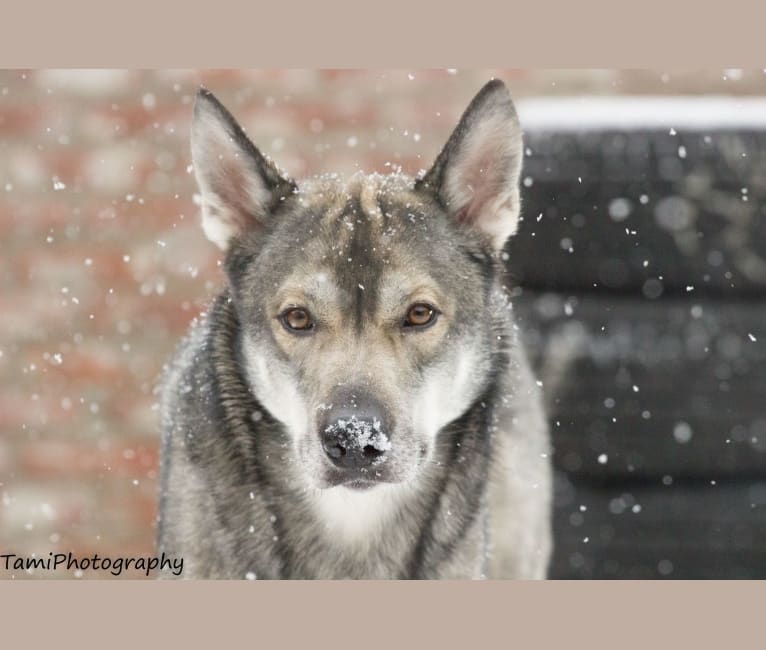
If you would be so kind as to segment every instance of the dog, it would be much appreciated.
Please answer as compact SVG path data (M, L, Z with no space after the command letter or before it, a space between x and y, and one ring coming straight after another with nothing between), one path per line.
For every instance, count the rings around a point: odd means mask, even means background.
M195 324L167 368L161 391L162 447L158 550L184 558L186 578L315 579L420 579L545 578L551 550L551 478L549 437L539 389L521 346L503 279L502 247L520 219L519 179L523 155L521 128L509 92L500 80L492 80L477 93L429 171L414 178L402 173L317 177L296 183L258 150L225 107L206 89L199 90L194 107L191 141L193 167L201 197L202 226L208 238L225 252L226 286Z

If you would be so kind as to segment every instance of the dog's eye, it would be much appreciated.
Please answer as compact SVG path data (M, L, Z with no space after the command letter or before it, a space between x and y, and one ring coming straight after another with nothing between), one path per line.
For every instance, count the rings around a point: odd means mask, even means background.
M303 332L313 329L314 323L312 318L308 311L302 308L289 308L282 313L280 318L285 328L290 331Z
M427 303L415 303L408 310L403 326L406 328L422 328L432 324L436 320L438 313L436 309Z

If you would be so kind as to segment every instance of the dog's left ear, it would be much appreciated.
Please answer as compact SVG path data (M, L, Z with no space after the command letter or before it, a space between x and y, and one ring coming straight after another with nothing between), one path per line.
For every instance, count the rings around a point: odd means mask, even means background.
M416 183L416 188L434 193L450 215L461 223L479 230L489 236L496 250L500 250L509 236L517 230L520 209L519 182L523 151L520 125L509 93L503 81L493 80L485 85L471 102L450 138L426 175Z
M295 190L295 183L281 174L275 165L255 147L235 119L211 92L203 88L198 92L194 108L191 139L192 157L195 174L202 198L202 221L203 229L208 238L224 250L228 248L232 239L263 226L280 200Z

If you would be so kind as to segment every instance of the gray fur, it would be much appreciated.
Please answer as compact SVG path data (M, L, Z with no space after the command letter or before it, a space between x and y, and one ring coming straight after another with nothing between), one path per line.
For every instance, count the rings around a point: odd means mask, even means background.
M520 130L504 85L493 81L476 97L430 173L418 182L404 175L319 178L293 184L255 150L230 116L208 92L200 94L195 112L195 169L214 230L219 217L227 220L224 236L211 237L226 250L227 286L193 327L167 371L162 390L163 447L159 550L184 558L184 578L544 578L551 548L549 442L539 393L517 335L497 253L518 214L518 178L521 156ZM376 412L375 431L385 428L386 451L381 463L365 473L365 490L357 489L326 459L318 438L351 409ZM202 125L229 133L232 151L226 169L259 190L246 199L231 200L231 185L214 163L227 155L203 153L211 138ZM441 311L431 327L414 332L401 326L401 310L425 297ZM281 326L278 315L284 304L307 306L317 315L315 330L297 335ZM473 124L492 121L491 136L508 131L508 142L484 142ZM467 173L471 190L454 199ZM471 167L474 154L490 173Z

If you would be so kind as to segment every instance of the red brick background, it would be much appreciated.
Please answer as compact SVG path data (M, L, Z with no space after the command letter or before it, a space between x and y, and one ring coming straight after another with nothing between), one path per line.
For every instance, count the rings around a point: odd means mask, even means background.
M172 71L150 72L97 70L93 71L0 71L0 444L0 552L47 557L49 552L122 557L153 554L158 480L158 431L155 388L162 365L189 324L223 280L217 248L206 241L199 226L188 144L191 108L196 88L203 83L231 108L261 149L295 177L323 171L352 172L357 169L385 172L398 165L412 173L428 166L473 93L492 75L505 78L515 96L592 93L766 93L765 71L712 71L697 73L586 71ZM26 572L6 572L0 564L0 578L28 576ZM108 573L84 572L87 577L109 577Z

